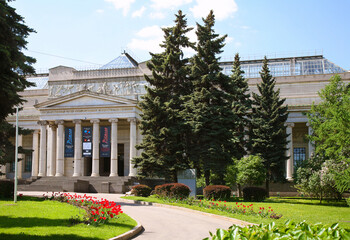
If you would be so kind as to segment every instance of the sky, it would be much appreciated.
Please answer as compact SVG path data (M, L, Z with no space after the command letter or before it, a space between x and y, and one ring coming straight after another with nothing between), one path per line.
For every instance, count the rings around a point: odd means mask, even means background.
M189 26L196 27L196 23L203 24L202 17L206 17L212 8L217 19L214 28L216 33L223 35L227 34L222 60L231 60L237 52L245 59L260 58L265 55L269 57L296 56L315 54L322 54L328 59L346 70L350 70L350 1L346 0L230 0L55 0L17 0L9 4L16 9L17 13L24 17L25 23L36 31L27 38L28 44L25 53L37 59L34 65L38 73L45 72L50 68L62 65L83 69L105 64L116 58L125 50L140 62L150 59L149 52L156 53L163 51L159 45L163 40L163 33L161 28L174 25L175 15L179 9L186 15ZM191 40L196 41L195 30L188 33ZM194 52L186 49L185 56L191 56Z

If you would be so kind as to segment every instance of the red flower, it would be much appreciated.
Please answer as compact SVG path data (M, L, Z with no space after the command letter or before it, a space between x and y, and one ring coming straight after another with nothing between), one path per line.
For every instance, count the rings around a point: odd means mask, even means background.
M103 217L103 220L106 220L106 217Z
M94 219L95 223L97 220L98 219Z

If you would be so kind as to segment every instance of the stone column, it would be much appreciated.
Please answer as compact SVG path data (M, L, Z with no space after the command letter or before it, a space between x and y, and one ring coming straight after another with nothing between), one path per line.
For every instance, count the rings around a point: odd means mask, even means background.
M47 138L46 130L47 122L45 121L39 121L38 124L40 124L40 147L39 166L39 171L38 176L46 176L46 156L47 158L46 152L47 142L46 144Z
M38 176L39 157L39 130L34 130L33 135L33 142L32 163L32 173L31 175L35 177Z
M64 120L57 120L56 123L58 125L57 132L57 139L56 158L56 177L59 177L64 175L64 124Z
M313 155L315 150L314 147L314 142L313 142L309 140L308 143L308 153L309 159L310 159L312 155ZM308 135L312 136L311 135L313 134L313 130L308 121L306 124L308 128Z
M114 176L118 176L118 144L117 129L117 125L118 119L110 119L109 122L111 122L111 154L110 173L110 177Z
M99 124L100 120L98 119L93 119L89 121L92 123L93 123L93 139L92 160L92 172L91 177L98 177L99 175L99 151L100 133Z
M56 125L52 124L49 124L48 134L47 159L47 176L55 176L56 170L56 127L57 129Z
M17 174L18 179L22 179L23 169L23 164L25 160L25 154L23 154L19 153L18 155L18 159L21 161L18 161L17 172L18 176ZM18 135L18 147L22 147L23 145L23 135Z
M132 160L135 156L136 158L136 147L135 149L136 143L136 118L129 118L128 120L130 123L130 151L129 168L129 176L136 176L137 172L136 167L135 169L134 164L132 164Z
M74 148L75 146L74 153L74 170L73 177L83 176L82 175L81 167L82 153L82 137L81 124L81 120L73 120L73 123L75 123L75 137Z
M286 123L287 128L286 129L286 133L288 134L287 141L288 141L286 155L289 157L286 164L286 176L287 180L291 181L293 178L294 167L293 146L293 141L292 128L294 127L294 123Z

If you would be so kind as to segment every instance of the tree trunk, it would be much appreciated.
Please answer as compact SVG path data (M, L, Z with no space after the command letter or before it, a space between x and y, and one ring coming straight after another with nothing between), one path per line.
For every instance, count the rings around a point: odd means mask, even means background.
M242 191L241 188L241 184L237 184L238 193L238 197L243 197Z
M171 178L172 183L177 183L178 182L177 175L177 171L172 171Z
M269 198L269 187L270 175L271 174L267 173L266 178L266 184L265 182L266 185L265 186L267 194L267 198Z
M204 174L205 176L205 182L206 186L210 185L210 170L205 170Z

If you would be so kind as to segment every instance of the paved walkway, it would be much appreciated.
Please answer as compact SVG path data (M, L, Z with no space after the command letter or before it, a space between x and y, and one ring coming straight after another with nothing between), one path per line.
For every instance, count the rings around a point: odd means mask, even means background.
M121 205L124 212L139 222L145 229L142 233L134 238L132 239L141 240L193 240L202 239L209 236L209 231L215 232L217 228L222 228L226 229L233 224L243 225L245 223L239 220L230 219L223 217L217 217L216 215L206 214L191 210L184 209L176 207L164 207L149 205L144 205L136 204L120 199L121 194L92 194L90 193L86 195L96 196L98 198L102 198L117 202ZM25 195L38 196L42 196L43 192L19 192Z

